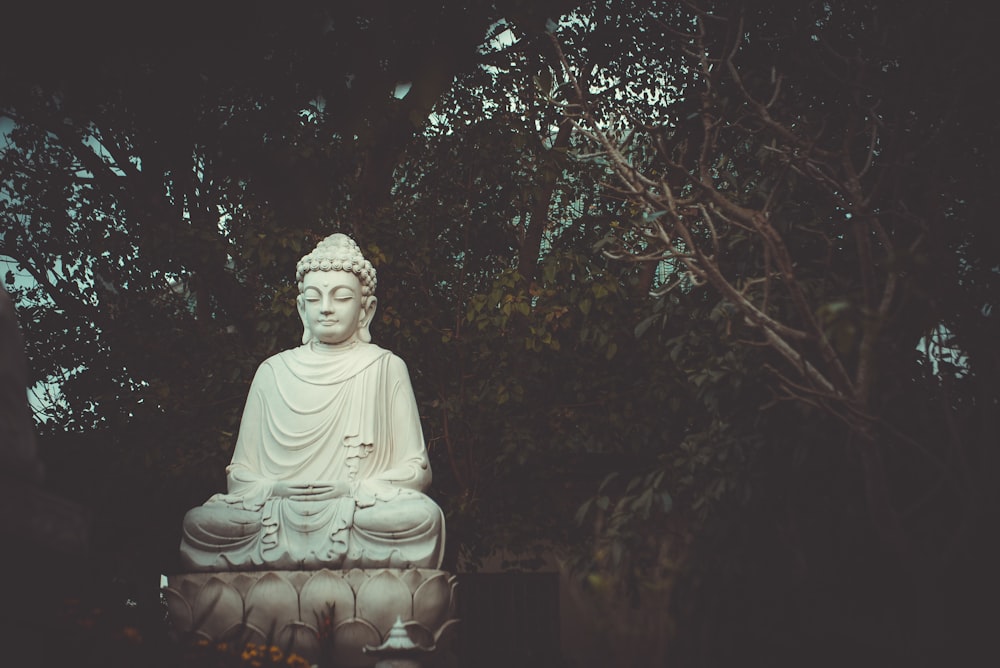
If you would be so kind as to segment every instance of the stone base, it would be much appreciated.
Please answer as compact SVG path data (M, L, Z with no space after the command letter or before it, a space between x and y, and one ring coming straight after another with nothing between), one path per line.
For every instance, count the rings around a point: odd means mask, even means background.
M177 574L170 576L164 592L173 629L179 635L212 641L267 644L296 653L314 664L361 668L376 662L362 650L367 645L378 646L386 639L397 616L401 618L411 639L421 646L447 645L455 626L455 577L443 571L426 569L385 569L337 571L323 569L316 571L268 571Z

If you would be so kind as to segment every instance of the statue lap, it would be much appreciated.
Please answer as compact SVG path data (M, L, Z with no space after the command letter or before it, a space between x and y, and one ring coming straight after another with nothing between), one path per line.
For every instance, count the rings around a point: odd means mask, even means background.
M323 547L338 533L335 526L310 526L306 533L319 533L321 541L280 540L269 550L265 540L265 512L274 512L272 505L253 510L220 501L210 501L187 512L183 525L185 550L181 554L184 566L193 571L259 570L263 568L302 569L370 567L407 568L435 568L439 565L440 543L427 538L443 535L444 517L437 504L424 494L411 490L401 490L399 495L390 500L381 500L370 506L355 509L347 531L347 541L342 551L332 557ZM318 516L328 502L295 502L297 515L307 518ZM289 504L283 498L274 502Z

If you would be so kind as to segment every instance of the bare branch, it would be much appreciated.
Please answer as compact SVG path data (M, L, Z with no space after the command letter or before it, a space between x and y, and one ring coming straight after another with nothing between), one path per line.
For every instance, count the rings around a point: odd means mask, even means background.
M729 19L726 17L715 15L699 7L689 0L683 0L683 4L700 18L701 18L723 22L728 22Z
M878 136L878 126L876 122L872 121L871 126L869 143L866 158L863 167L858 173L858 177L861 178L867 173L872 165Z

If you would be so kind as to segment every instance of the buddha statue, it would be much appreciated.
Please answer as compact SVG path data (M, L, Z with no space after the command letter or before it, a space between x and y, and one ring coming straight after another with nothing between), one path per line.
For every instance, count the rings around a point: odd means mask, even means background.
M341 233L327 237L297 264L297 308L304 327L302 345L270 357L260 365L251 384L231 463L226 469L228 493L217 494L185 515L180 553L183 566L192 571L297 570L367 568L439 568L444 548L444 517L439 507L423 493L431 481L431 471L407 367L399 357L372 343L369 328L376 309L376 273L353 240Z

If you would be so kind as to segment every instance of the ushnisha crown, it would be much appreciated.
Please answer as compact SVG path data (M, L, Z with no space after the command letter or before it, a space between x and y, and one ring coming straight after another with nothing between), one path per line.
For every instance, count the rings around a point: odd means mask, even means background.
M303 288L303 278L309 271L347 271L355 274L361 283L362 295L366 297L374 294L377 283L376 271L370 262L363 256L357 243L345 234L335 233L322 240L313 251L306 255L296 265L296 280L300 293Z

